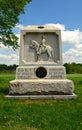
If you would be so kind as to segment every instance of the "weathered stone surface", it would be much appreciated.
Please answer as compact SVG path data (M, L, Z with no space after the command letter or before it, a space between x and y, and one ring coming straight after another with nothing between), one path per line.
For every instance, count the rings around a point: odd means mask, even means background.
M61 94L65 95L68 94L66 95L70 95L73 94L74 88L73 82L69 80L65 79L61 80L47 80L42 79L38 80L14 80L10 82L10 87L9 94L13 94L13 95L17 94L22 95L20 94L29 95L63 95Z

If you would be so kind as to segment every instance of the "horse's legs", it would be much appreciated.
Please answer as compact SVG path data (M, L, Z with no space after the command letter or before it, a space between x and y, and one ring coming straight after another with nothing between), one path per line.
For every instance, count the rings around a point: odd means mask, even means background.
M41 61L39 60L41 59L39 54L37 54L37 61Z
M52 50L47 50L48 56L48 61L52 61Z

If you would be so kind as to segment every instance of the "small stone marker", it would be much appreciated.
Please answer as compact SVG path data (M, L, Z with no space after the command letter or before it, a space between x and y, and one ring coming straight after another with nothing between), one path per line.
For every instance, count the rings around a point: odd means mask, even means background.
M66 78L66 73L65 68L62 64L61 37L61 32L58 28L51 26L27 26L21 30L21 40L20 53L19 66L16 70L16 80L10 81L9 95L5 97L11 98L32 99L67 99L74 98L77 96L73 93L74 89L74 85L72 81L67 79Z

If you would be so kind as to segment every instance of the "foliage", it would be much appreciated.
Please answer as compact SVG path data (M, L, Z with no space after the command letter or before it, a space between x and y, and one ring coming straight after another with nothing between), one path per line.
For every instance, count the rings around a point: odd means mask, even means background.
M65 63L64 65L66 68L66 73L69 74L77 73L82 74L82 64L78 63L80 64L72 63ZM0 64L0 72L12 72L16 70L16 67L19 66L15 64L11 65Z
M10 46L14 48L12 49L16 49L18 46L18 39L12 31L12 28L19 22L19 18L17 17L21 14L19 13L24 13L24 6L32 0L0 0L0 43L2 43L6 46Z
M15 64L11 65L0 64L0 73L3 72L15 72L16 71L16 67L19 66Z
M66 100L68 101L60 100L21 100L7 99L3 96L7 94L9 89L8 87L9 81L14 79L15 77L14 75L10 74L2 74L4 75L0 75L0 129L3 130L42 130L82 130L82 74L75 74L67 75L68 78L73 80L75 84L75 92L77 95L78 96L77 99L73 100Z
M73 63L65 63L64 65L66 68L66 73L70 74L74 73L78 73L82 74L82 64L78 63L79 64Z

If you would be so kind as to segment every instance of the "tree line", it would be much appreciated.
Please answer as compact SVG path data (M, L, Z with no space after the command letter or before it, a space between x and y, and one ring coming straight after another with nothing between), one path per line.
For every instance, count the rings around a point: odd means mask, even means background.
M10 72L11 73L15 72L18 65L14 64L12 65L0 64L0 73L3 72L3 73L6 72Z
M82 64L78 63L65 63L64 65L66 68L66 73L69 74L78 73L82 74Z
M64 65L66 69L66 73L69 74L78 73L82 74L82 64L78 63L79 64L73 63L65 63ZM0 73L3 72L15 72L17 67L19 66L15 64L12 65L0 64Z

